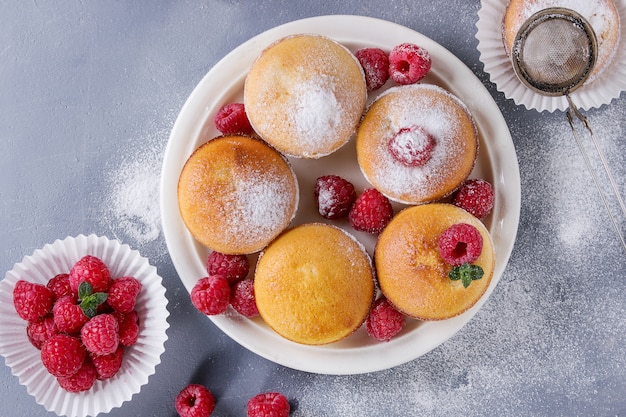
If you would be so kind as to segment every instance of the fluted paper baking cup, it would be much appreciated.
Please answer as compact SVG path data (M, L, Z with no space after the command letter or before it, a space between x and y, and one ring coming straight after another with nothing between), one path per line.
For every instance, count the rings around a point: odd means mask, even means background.
M484 65L484 69L489 75L491 80L507 99L512 99L516 104L540 111L567 110L568 102L565 96L550 97L542 95L531 90L522 83L515 74L511 60L505 50L502 38L502 22L508 2L500 0L482 0L478 16L476 37L479 41L477 47L480 54L480 60ZM614 0L620 19L620 37L615 55L609 65L594 80L587 83L576 90L570 95L577 107L586 110L608 104L626 89L626 49L624 45L626 41L626 0ZM567 7L567 1L562 6Z
M168 319L167 300L161 278L149 261L127 245L105 237L79 235L58 240L35 251L14 266L0 283L0 352L5 358L6 364L39 404L61 416L75 417L94 416L100 413L105 413L129 400L145 385L159 363L167 337ZM87 254L96 256L107 264L113 278L132 276L141 282L142 288L138 296L135 309L139 318L139 334L136 344L126 348L121 368L115 376L103 381L97 381L90 390L78 393L70 393L61 388L54 377L48 373L41 362L40 353L29 341L26 334L26 322L17 315L13 303L13 290L16 282L21 279L45 285L55 275L69 272L74 263Z

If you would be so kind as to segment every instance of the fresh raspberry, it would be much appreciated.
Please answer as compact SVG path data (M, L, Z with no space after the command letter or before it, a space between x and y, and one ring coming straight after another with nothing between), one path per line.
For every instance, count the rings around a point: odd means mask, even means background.
M23 280L18 280L15 285L13 293L13 298L14 306L18 315L23 319L28 321L32 321L44 316L51 311L54 300L54 293L45 286L37 283L33 283Z
M66 377L72 375L78 371L84 362L86 355L85 349L78 338L60 333L51 337L43 343L41 350L41 359L48 372L56 377Z
M60 332L71 334L79 332L82 327L89 319L78 304L73 296L64 296L57 300L54 305L52 311L55 325Z
M366 190L358 197L349 214L349 219L351 224L354 229L374 234L380 233L387 225L393 216L393 209L388 198L374 188L371 188Z
M250 399L247 404L247 417L288 417L290 410L290 404L283 394L276 392L268 392L266 393L258 394Z
M389 55L389 73L392 80L401 85L412 84L417 82L424 78L431 68L431 58L429 52L425 49L417 45L409 43L404 43L394 47Z
M118 347L119 341L119 327L117 319L112 314L101 314L95 316L85 323L81 330L81 339L86 349L91 353L97 355L107 355L115 352Z
M139 326L138 315L136 311L132 311L127 313L115 312L112 313L115 318L117 319L119 327L119 343L125 346L131 346L135 344L138 338L139 332Z
M240 103L231 103L223 106L216 115L215 120L215 124L218 130L223 134L238 134L236 133L249 134L253 132L253 131L245 110L244 104Z
M474 226L464 223L458 223L451 226L442 233L438 240L439 251L442 257L447 263L455 266L474 262L480 255L482 251L483 241L481 234Z
M387 54L381 48L363 48L355 52L356 57L360 63L364 71L367 88L370 91L377 90L385 84L389 77L389 60Z
M374 304L366 321L366 329L368 334L373 338L382 341L388 341L401 331L405 323L405 316L397 310L384 298L380 298L374 302Z
M87 281L92 287L93 293L100 292L107 292L111 279L110 271L104 262L95 256L87 255L82 258L74 264L69 273L70 284L73 291L77 294L79 286L83 281Z
M60 386L66 391L75 393L89 390L95 383L97 376L96 369L90 360L86 359L76 373L70 376L64 377L57 377L57 380Z
M229 283L227 279L220 275L211 275L201 279L196 283L191 292L191 299L192 303L198 310L207 315L215 315L223 313L227 308L230 302L230 297L231 291Z
M177 396L175 402L175 407L180 417L209 417L215 408L215 399L211 391L202 385L198 384L188 384Z
M58 274L49 280L46 286L54 293L56 300L64 296L68 296L75 295L72 290L69 280L69 274L65 273L61 273L63 274Z
M91 358L97 373L97 380L105 380L114 376L118 372L121 367L123 361L124 351L124 347L120 345L115 352L107 355L97 356L93 354Z
M388 142L388 149L395 160L408 167L416 167L423 166L431 159L435 143L435 138L420 126L413 125L409 127L400 129Z
M206 270L209 275L220 275L224 277L232 284L246 277L249 272L249 261L246 255L238 255L224 254L216 251L212 251L207 258Z
M482 219L490 213L494 205L494 190L491 184L485 180L481 179L471 179L465 181L453 197L452 203L457 206L464 209L478 218Z
M341 177L336 175L328 175L317 178L314 189L314 193L319 213L324 217L330 219L338 219L347 216L357 197L353 184Z
M58 333L57 328L51 315L47 315L33 321L29 321L26 330L27 336L32 345L39 349L40 349L46 340Z
M113 280L109 288L107 302L114 310L126 313L134 310L137 297L142 288L142 285L135 277L125 276Z
M233 308L239 313L246 317L250 318L258 315L259 313L256 303L253 280L249 279L245 279L234 284L231 289L231 299L230 301Z

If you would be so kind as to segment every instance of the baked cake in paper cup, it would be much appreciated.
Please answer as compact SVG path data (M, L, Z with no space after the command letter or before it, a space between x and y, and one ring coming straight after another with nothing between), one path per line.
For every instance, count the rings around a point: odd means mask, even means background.
M129 400L146 384L160 362L167 336L168 322L167 300L161 278L149 261L127 245L105 237L79 235L54 242L34 251L32 255L26 256L9 271L0 283L0 352L5 358L6 364L39 404L61 416L75 417L94 416L105 413ZM121 367L115 375L105 380L96 380L91 389L76 393L65 391L58 383L55 377L46 370L41 359L41 352L29 341L26 330L27 322L18 315L14 306L13 291L18 280L23 280L44 285L57 274L68 273L74 264L85 255L92 255L102 260L107 266L113 279L130 275L141 283L141 290L138 295L134 309L138 316L139 329L136 343L125 348Z
M613 47L615 51L609 51L610 58L603 64L604 68L579 88L570 94L573 101L579 108L586 110L608 104L626 89L626 49L623 44L626 40L626 0L512 0L518 7L519 17L522 23L535 12L550 7L564 7L576 11L588 20L597 35L607 36L607 30L616 31L617 42ZM506 98L511 99L517 104L539 111L566 110L569 106L566 96L545 96L533 91L524 85L516 76L511 59L508 54L504 38L506 34L503 21L509 2L500 0L482 0L478 15L477 30L478 48L484 68L499 91L503 92Z

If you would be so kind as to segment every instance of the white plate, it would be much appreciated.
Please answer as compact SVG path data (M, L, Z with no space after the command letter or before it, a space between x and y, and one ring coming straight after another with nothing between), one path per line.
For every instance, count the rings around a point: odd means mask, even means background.
M242 101L244 80L249 67L262 50L274 41L287 35L299 33L319 33L340 42L353 51L365 47L378 47L388 51L397 44L410 41L429 49L433 62L431 73L423 81L441 85L458 96L465 102L476 119L481 138L480 156L472 176L486 178L494 184L496 199L494 211L485 222L492 235L496 250L496 267L493 280L485 296L469 311L453 319L436 322L409 321L401 334L387 343L375 342L361 329L345 340L327 346L306 346L287 341L268 328L260 319L248 320L229 310L225 315L209 317L217 326L233 339L255 353L272 361L295 369L324 374L354 374L386 369L409 361L430 351L455 334L482 306L497 283L508 261L518 227L520 204L520 178L516 155L508 128L497 106L483 85L459 59L434 41L406 27L373 18L354 16L322 16L291 22L264 32L236 48L213 67L196 87L183 107L173 128L164 157L161 184L161 205L164 234L172 260L186 289L190 291L197 280L206 275L205 264L208 251L195 241L187 230L179 214L176 188L180 172L189 155L201 144L219 134L212 123L217 110L227 102ZM357 165L353 140L348 145L328 157L317 160L291 160L300 184L300 206L293 224L325 220L317 213L313 199L313 183L319 175L330 174L342 175L354 183L359 192L368 186ZM346 221L332 223L352 232L366 247L371 255L375 242L375 237L352 230Z

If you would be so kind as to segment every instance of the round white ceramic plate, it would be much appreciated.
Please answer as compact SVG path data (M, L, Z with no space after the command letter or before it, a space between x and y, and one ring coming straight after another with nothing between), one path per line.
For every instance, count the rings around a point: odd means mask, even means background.
M323 346L306 346L287 341L268 328L260 318L249 320L230 310L222 315L209 317L217 326L233 339L251 351L274 362L296 369L322 374L356 374L386 369L414 359L437 347L463 327L485 302L503 273L512 249L518 227L520 204L520 178L516 155L508 128L497 106L483 85L463 63L439 44L412 30L396 24L372 18L356 16L322 16L291 22L264 32L236 48L213 67L196 87L183 107L174 125L164 156L161 185L161 205L164 234L172 260L183 284L189 292L197 280L206 275L205 262L209 251L194 240L186 228L179 214L177 199L177 184L180 172L189 155L201 144L218 135L213 120L218 109L226 103L242 101L245 76L254 59L271 43L287 35L299 33L317 33L339 41L353 51L365 47L377 47L389 51L396 45L406 42L416 43L430 51L433 63L431 72L422 82L438 84L460 97L474 115L480 134L480 155L471 177L481 177L491 181L495 188L496 200L493 212L485 221L492 235L496 250L496 269L492 282L485 296L469 311L452 319L434 322L409 321L402 333L387 343L373 341L362 328L341 342ZM312 221L326 221L317 212L313 198L313 185L318 175L335 174L343 176L354 183L359 192L368 187L358 167L354 145L352 141L334 154L318 160L291 159L300 187L300 204L294 225ZM345 220L332 223L353 233L372 255L376 237L354 231ZM381 90L370 94L371 101ZM394 84L390 81L383 89Z

